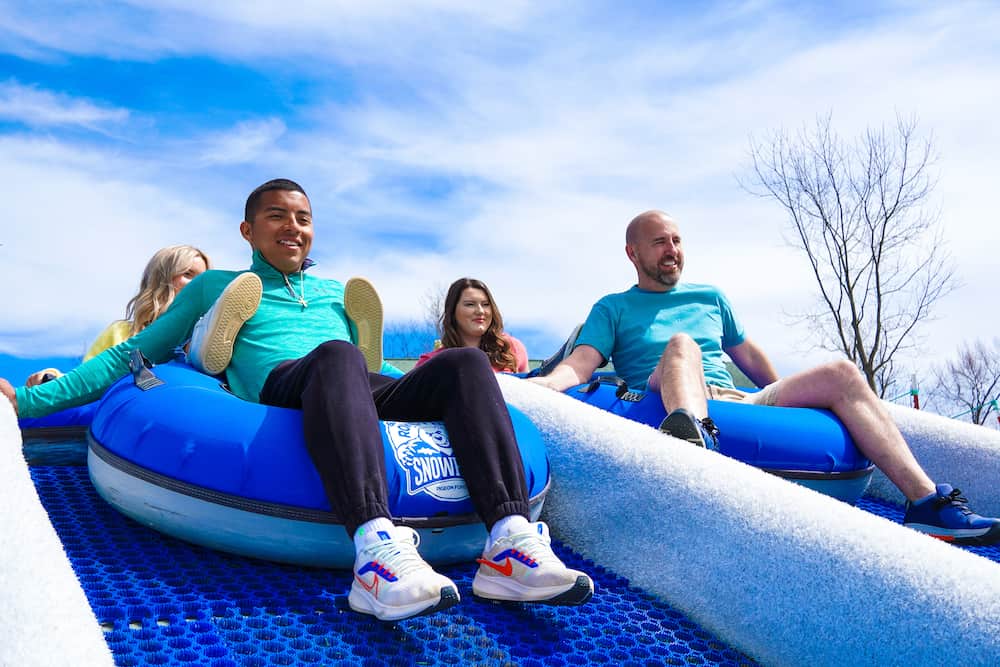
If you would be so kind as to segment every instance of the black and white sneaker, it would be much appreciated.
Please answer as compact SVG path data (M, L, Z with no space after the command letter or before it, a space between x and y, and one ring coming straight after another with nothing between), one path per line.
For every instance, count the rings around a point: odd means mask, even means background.
M694 445L714 451L718 451L718 444L719 430L711 419L707 417L698 421L687 409L679 408L672 411L660 424L659 430L673 437L690 442Z

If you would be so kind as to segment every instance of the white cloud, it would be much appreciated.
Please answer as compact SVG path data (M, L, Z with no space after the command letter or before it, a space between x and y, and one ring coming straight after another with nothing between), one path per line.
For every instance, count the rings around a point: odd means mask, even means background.
M1000 146L988 118L1000 92L995 58L979 65L965 61L970 44L989 40L996 15L968 18L955 9L856 32L793 51L786 58L709 83L667 89L646 84L674 74L671 57L657 71L654 46L644 45L611 53L606 63L571 72L543 66L562 59L550 52L537 63L513 69L495 63L462 63L452 81L456 95L419 113L382 107L355 109L348 125L358 131L358 143L380 145L379 158L387 163L432 166L447 172L470 174L499 185L451 233L452 245L446 252L456 273L494 274L517 306L503 305L509 322L523 318L558 333L583 316L596 296L625 287L634 278L620 250L621 229L632 214L649 207L666 207L688 222L707 226L691 235L689 278L722 284L741 297L749 330L786 362L783 371L803 366L817 353L801 353L802 329L790 330L779 314L803 309L814 290L810 273L793 252L778 249L783 211L741 192L732 176L745 167L749 134L783 126L795 128L832 109L836 124L849 136L869 124L892 123L896 111L915 113L938 138L942 184L938 194L980 214L949 221L948 235L964 255L967 239L982 227L982 212L991 210L988 168L970 180L966 162L948 157L949 152L974 153L983 167ZM391 276L402 260L387 253L368 260L404 303L413 303L417 281L394 281ZM942 301L939 313L946 317L957 307L979 320L976 328L990 332L979 307L969 307L982 296L971 291ZM776 25L740 50L767 52L766 42L782 29ZM729 52L729 42L701 43L702 51ZM955 342L939 335L939 350ZM977 103L956 108L959 98ZM976 271L977 265L963 261L964 270ZM968 135L952 144L953 134ZM986 274L972 278L980 286Z
M41 127L64 125L74 125L92 128L100 125L123 122L129 118L129 110L98 105L86 100L79 99L11 81L0 83L0 119Z
M200 149L199 161L203 166L243 164L266 158L265 151L272 148L286 131L285 123L277 118L241 122L229 131L216 133L198 142Z
M320 0L292 3L266 2L248 3L225 0L216 2L136 0L126 3L80 5L72 2L51 2L22 7L8 6L0 15L0 31L8 33L8 39L0 43L0 50L28 57L49 57L63 53L144 60L170 55L198 53L228 58L305 58L353 63L412 64L412 50L439 48L458 39L460 48L481 49L485 40L502 46L506 32L520 28L539 13L530 2L475 4L445 0L401 3L391 2L327 2Z
M316 208L318 271L334 277L367 274L381 288L390 316L422 317L420 302L429 286L471 274L491 283L509 324L542 327L558 342L601 294L626 288L635 276L622 251L623 226L637 211L665 207L680 219L688 241L688 278L722 285L736 301L749 332L775 355L783 372L804 366L818 357L801 351L802 328L788 327L780 312L801 310L814 290L807 266L781 243L783 211L742 191L734 178L746 167L748 137L782 127L794 130L830 110L845 135L913 112L938 141L941 181L936 195L966 286L940 303L941 322L960 323L961 335L992 337L1000 318L982 306L996 279L992 252L1000 233L993 211L991 173L1000 145L1000 133L992 117L1000 101L996 40L1000 15L993 4L909 7L844 26L815 22L793 9L753 3L682 17L599 16L592 5L577 14L525 5L467 9L465 4L306 3L289 13L284 5L172 2L161 12L151 3L136 3L122 16L102 9L72 30L57 20L44 38L41 29L23 26L18 34L40 48L84 53L209 55L269 67L304 61L307 68L349 68L362 93L348 101L317 95L293 122L273 117L244 123L215 135L172 142L164 154L131 157L124 167L152 211L183 198L185 185L162 166L190 166L191 145L226 189L217 210L197 211L213 220L212 230L238 215L246 190L277 174L303 181ZM68 163L52 191L73 192L106 177L101 164L91 168L72 146L23 145L26 156L52 150ZM437 239L430 250L384 242L387 236L417 233ZM928 337L931 348L947 353L958 342L956 332L934 327ZM226 228L210 238L242 265L241 245ZM406 188L434 178L448 182L449 191L433 198ZM204 227L181 227L182 242L206 238ZM49 173L40 167L17 182L26 184ZM154 234L167 221L159 211L150 223ZM97 203L91 223L111 212ZM111 24L110 40L95 38ZM118 310L127 294L110 299ZM118 311L91 318L102 323ZM129 23L137 11L148 20ZM60 258L72 266L68 249Z
M0 291L0 312L4 313L0 350L28 357L52 354L82 354L94 336L112 320L123 317L125 304L137 289L141 271L154 251L169 244L188 243L202 247L220 266L245 265L245 256L233 242L236 226L221 214L184 199L183 191L169 191L153 185L148 168L108 152L87 151L53 142L28 141L18 138L0 138L0 181L5 182L4 224L0 233L0 282L8 287Z

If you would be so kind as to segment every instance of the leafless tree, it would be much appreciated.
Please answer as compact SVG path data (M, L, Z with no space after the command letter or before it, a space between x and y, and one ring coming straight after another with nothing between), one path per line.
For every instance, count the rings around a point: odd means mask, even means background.
M384 353L387 359L416 359L423 353L432 350L436 332L424 322L415 320L401 321L396 320L385 324L383 334Z
M423 307L425 315L425 321L436 331L439 336L444 335L440 328L440 318L444 307L444 303L447 292L447 288L440 283L435 283L432 287L427 289L420 299L421 306Z
M759 142L751 138L752 175L742 186L753 194L778 201L789 215L792 231L786 241L805 252L819 289L816 307L801 316L810 325L821 348L842 352L861 369L873 389L882 397L895 376L894 355L915 345L914 331L928 317L935 302L955 287L953 264L943 242L937 213L925 210L935 183L930 172L934 156L931 138L919 139L915 121L898 118L894 127L869 129L852 141L845 141L833 131L829 114L792 137L782 130Z
M945 405L962 411L955 416L968 415L973 424L984 424L992 414L997 414L997 400L1000 395L1000 344L995 340L991 347L980 340L971 343L967 342L961 345L955 358L946 362L934 371L934 393L936 398L942 401Z

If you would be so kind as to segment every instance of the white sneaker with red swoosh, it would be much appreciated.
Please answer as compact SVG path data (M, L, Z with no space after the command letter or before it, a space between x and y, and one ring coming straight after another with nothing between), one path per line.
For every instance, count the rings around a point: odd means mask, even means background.
M410 528L396 526L391 531L381 530L367 537L367 543L357 554L354 569L354 578L348 600L351 608L358 612L372 615L383 621L394 621L444 610L458 603L460 598L455 584L448 578L435 572L420 556L417 550L419 535Z
M590 599L594 589L592 579L582 572L567 568L550 548L551 541L546 524L538 522L529 525L528 529L499 538L477 561L480 565L473 581L473 592L476 596L489 599L507 601L534 602L557 605L579 605Z

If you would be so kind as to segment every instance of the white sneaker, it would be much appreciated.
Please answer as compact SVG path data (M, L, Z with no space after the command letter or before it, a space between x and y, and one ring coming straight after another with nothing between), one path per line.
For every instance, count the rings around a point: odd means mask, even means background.
M480 565L473 582L473 592L476 596L496 600L528 602L537 602L556 605L579 605L590 599L594 589L592 580L585 573L567 568L553 552L547 526L542 521L528 525L529 529L499 538L477 561Z
M344 305L347 315L355 324L358 336L357 345L364 355L368 371L376 373L380 372L383 362L382 342L383 334L383 307L377 292L372 284L366 278L354 277L347 281L344 290Z
M253 316L259 306L262 295L262 284L260 278L251 271L238 274L223 291L208 312L195 324L187 356L188 362L199 370L212 375L220 375L227 367L231 359L235 339L243 324Z
M391 531L377 531L368 538L368 542L357 554L354 566L354 579L349 596L349 605L354 611L372 615L382 621L394 621L444 610L458 603L460 599L456 585L448 578L435 572L420 556L416 548L419 542L419 534L407 527L396 527Z

